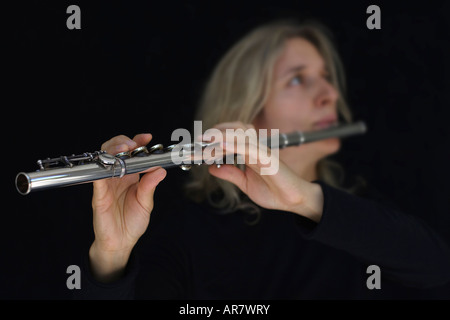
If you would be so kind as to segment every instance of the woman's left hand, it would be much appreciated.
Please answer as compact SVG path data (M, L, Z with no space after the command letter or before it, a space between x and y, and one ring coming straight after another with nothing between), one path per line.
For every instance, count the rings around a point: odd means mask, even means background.
M229 153L241 154L245 160L246 170L244 171L231 164L224 164L219 167L212 165L209 167L209 171L212 175L230 182L234 184L254 202L260 206L269 209L279 210L292 212L306 217L314 221L319 222L322 216L323 202L323 193L319 184L309 182L301 178L277 157L270 157L272 163L266 164L261 163L260 154L270 155L270 149L265 150L262 154L257 148L267 148L263 145L257 146L251 141L242 137L248 129L254 130L253 125L239 122L220 123L214 127L222 132L224 141L223 146L224 154ZM244 131L234 131L235 136L241 135L241 139L233 139L236 141L226 141L226 129L241 129ZM261 170L269 166L278 167L278 171L274 174L266 175L261 175ZM204 136L204 140L209 138Z

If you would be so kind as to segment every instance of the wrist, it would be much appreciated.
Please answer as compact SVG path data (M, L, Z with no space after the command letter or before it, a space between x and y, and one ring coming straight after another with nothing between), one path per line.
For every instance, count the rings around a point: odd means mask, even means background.
M131 254L132 248L128 249L116 250L103 250L99 247L95 241L94 241L89 250L89 254L90 268L93 275L95 279L101 282L106 283L112 282L119 279L123 275L128 262L129 258Z
M319 223L321 219L323 211L324 197L322 189L320 185L316 183L312 183L308 182L308 188L306 188L305 195L302 202L294 208L291 211L297 214L305 217L315 222Z

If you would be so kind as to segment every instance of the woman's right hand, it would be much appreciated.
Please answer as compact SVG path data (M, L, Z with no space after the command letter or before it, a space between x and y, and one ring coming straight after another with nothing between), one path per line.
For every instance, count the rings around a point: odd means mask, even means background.
M126 175L124 177L100 180L94 182L94 189L92 202L95 239L89 251L91 271L96 279L102 282L111 282L120 277L127 264L131 251L138 240L147 229L153 207L153 197L156 186L166 177L166 171L160 167L147 169L141 179L138 174ZM110 154L116 154L120 152L129 151L148 144L152 138L151 134L138 134L132 139L123 135L117 136L104 143L100 149Z

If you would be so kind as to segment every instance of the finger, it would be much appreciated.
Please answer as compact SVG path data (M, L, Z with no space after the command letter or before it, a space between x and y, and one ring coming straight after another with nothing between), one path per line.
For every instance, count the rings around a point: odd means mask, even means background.
M251 124L247 124L240 121L233 122L225 122L217 124L212 128L206 130L204 134L196 138L199 140L210 142L218 142L216 141L222 142L226 135L229 134L233 135L237 132L232 132L239 129L240 129L244 132L248 132L247 130L252 129L250 130L255 130L254 126ZM256 130L255 132L256 135Z
M257 141L252 141L252 138L248 139L243 135L238 134L234 137L227 137L226 141L222 142L223 155L230 155L234 154L240 156L239 159L243 159L245 164L258 164L258 148ZM240 165L244 163L239 162Z
M273 153L265 144L258 143L256 146L254 143L231 143L224 142L222 153L227 164L237 163L238 164L244 164L260 175L267 175L269 171L271 175L277 172L279 165L278 152Z
M99 203L103 202L105 203L109 202L104 198L109 196L109 192L108 194L109 186L107 180L108 179L102 179L93 182L93 197L92 202L93 208L95 203Z
M120 135L114 137L106 142L101 146L101 150L103 150L110 154L115 154L121 152L128 151L136 148L137 147L137 143L128 137L124 135Z
M239 127L235 128L219 129L218 128L219 132L215 134L221 138L220 140L231 143L242 142L247 142L255 144L255 145L258 144L258 136L256 130L253 128L246 128Z
M136 196L138 201L143 208L148 211L151 211L153 207L153 196L156 188L159 183L165 178L167 174L166 170L160 167L156 167L149 169L147 173L143 175L139 183Z
M134 136L132 140L136 143L138 147L140 146L144 146L148 144L152 139L152 135L149 133L142 133Z
M221 165L219 169L213 165L208 167L209 173L214 176L221 179L228 181L236 185L242 192L247 193L247 179L244 172L238 168L233 165Z

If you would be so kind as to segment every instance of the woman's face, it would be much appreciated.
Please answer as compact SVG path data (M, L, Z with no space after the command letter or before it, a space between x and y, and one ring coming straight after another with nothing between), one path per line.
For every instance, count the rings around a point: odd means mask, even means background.
M288 133L294 131L310 131L323 129L336 124L338 120L337 107L338 91L328 82L328 73L323 59L315 47L309 42L302 38L294 38L287 41L283 51L275 64L273 72L272 87L267 103L262 111L254 121L255 128L279 129L280 133ZM335 152L339 149L340 143L338 139L328 139L304 145L296 149L308 151L309 155L318 159ZM286 151L291 148L287 148L280 151L280 156Z

